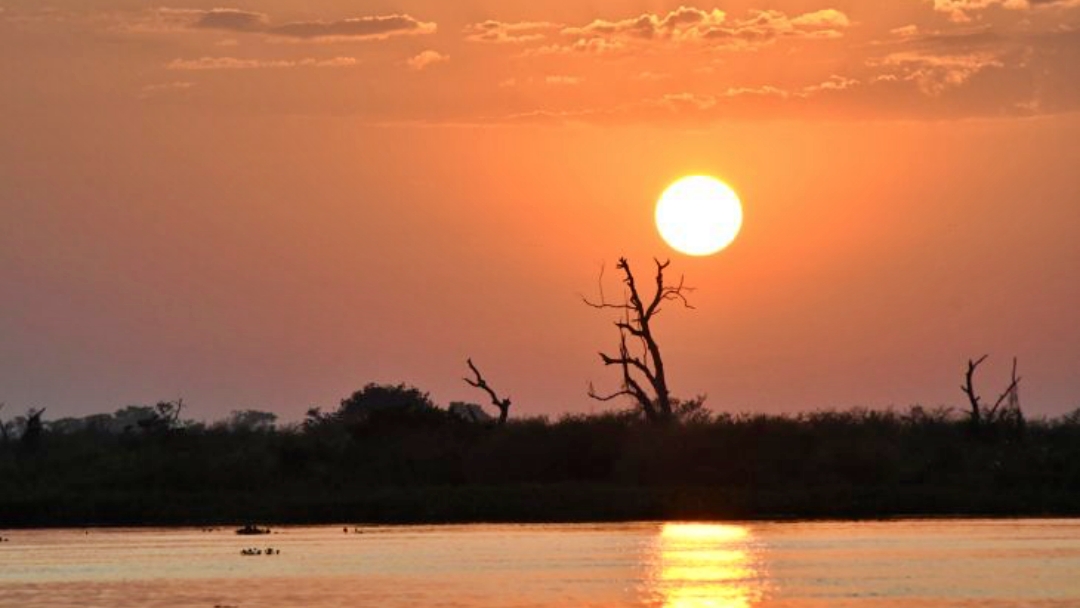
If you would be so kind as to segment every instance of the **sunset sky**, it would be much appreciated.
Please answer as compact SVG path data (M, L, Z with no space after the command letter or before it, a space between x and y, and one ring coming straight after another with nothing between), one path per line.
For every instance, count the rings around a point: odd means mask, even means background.
M618 374L596 357L618 341L610 315L584 306L605 267L606 294L619 293L614 266L620 254L649 279L653 256L672 259L671 273L685 275L695 310L667 307L657 326L675 396L706 394L713 410L779 412L855 406L964 405L960 385L968 357L991 354L975 383L990 400L1006 386L1012 356L1019 356L1022 404L1031 415L1057 415L1080 406L1080 0L735 0L713 4L648 1L174 1L0 0L0 396L6 415L44 406L52 419L183 397L194 418L214 419L240 408L267 409L295 421L310 406L330 407L369 381L415 383L440 403L486 398L461 380L471 356L493 385L514 400L511 416L598 411L586 388L616 389ZM673 251L657 236L652 207L668 183L688 174L710 174L730 184L744 200L744 229L729 249L695 259Z

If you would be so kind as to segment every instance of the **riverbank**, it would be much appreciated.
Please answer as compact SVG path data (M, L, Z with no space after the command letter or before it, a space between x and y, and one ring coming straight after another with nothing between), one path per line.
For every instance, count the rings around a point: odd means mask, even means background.
M848 487L817 488L808 494L717 488L636 488L572 484L528 485L524 486L376 488L360 493L351 492L325 496L295 495L275 498L264 494L175 493L152 495L129 492L75 496L43 495L0 502L0 528L112 526L236 526L251 522L267 525L314 524L567 523L663 520L843 520L942 517L1080 517L1080 495L1074 492L1046 493L991 493L975 496L968 492L933 491L925 488L870 488Z
M974 432L965 422L921 413L854 411L788 416L719 417L664 426L650 425L619 415L520 421L497 427L427 418L377 426L350 426L329 418L300 428L250 430L190 427L117 433L95 431L45 432L35 446L0 445L0 528L109 525L195 525L362 523L561 522L721 519L843 519L956 516L1080 516L1080 426L1075 419L1035 421L1004 433Z

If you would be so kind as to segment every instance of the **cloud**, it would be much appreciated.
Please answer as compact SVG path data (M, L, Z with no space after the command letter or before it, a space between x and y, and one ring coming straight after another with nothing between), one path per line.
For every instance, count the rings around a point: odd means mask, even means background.
M917 35L921 32L917 24L910 24L905 26L894 28L890 30L890 34L903 38L909 38Z
M921 91L927 95L936 96L948 89L960 86L967 82L971 77L988 68L1002 68L1006 66L996 54L988 52L973 53L954 55L938 55L913 51L894 53L872 61L869 65L899 68L900 74L892 74L900 79L915 82Z
M394 36L433 33L437 29L435 23L423 22L407 14L399 14L364 16L333 21L302 21L272 24L269 16L263 13L231 8L218 8L207 10L167 8L151 9L134 15L126 15L121 26L128 31L151 32L190 30L212 30L237 33L254 33L297 41L383 40Z
M581 52L590 53L607 53L625 50L651 44L681 45L688 44L725 48L752 48L770 43L780 38L824 39L841 37L851 22L845 13L835 9L825 9L792 16L778 10L753 10L741 18L730 18L728 14L718 9L707 10L683 6L665 14L646 13L635 17L615 21L599 19L580 27L566 27L559 32L568 42L548 45L531 50L527 55L543 55Z
M151 84L143 86L138 97L141 99L145 99L174 92L187 90L195 86L195 82L185 81L174 81L165 83Z
M633 77L637 80L646 81L657 81L670 79L673 75L666 73L659 73L647 70L638 73Z
M183 9L160 7L134 13L119 13L111 16L111 28L125 32L151 34L183 31L193 28L208 11L193 9Z
M467 40L472 42L502 44L507 43L522 43L544 39L551 32L558 29L561 25L549 22L503 22L492 20L468 25L463 29Z
M708 32L705 38L715 41L731 41L743 46L757 46L770 43L781 38L826 39L840 38L851 23L846 14L834 9L826 9L791 17L780 11L774 10L751 11L750 15L746 18Z
M614 21L599 19L581 27L564 28L561 33L575 39L605 38L610 39L636 39L645 40L666 39L673 40L698 39L713 28L720 26L726 20L726 13L718 9L707 11L690 7L680 7L664 15L646 13L637 17Z
M841 29L849 27L851 23L848 17L843 12L833 9L826 9L804 14L791 19L791 24L797 27L801 27L813 29Z
M606 54L624 50L628 48L627 44L619 40L612 40L600 37L578 39L568 44L553 44L529 49L518 55L522 57L569 54L573 53L592 54Z
M639 103L645 107L661 107L677 111L686 109L707 110L718 106L728 100L747 98L806 99L825 92L847 90L861 85L859 80L837 75L833 75L821 82L791 89L769 85L750 87L730 87L720 93L711 95L707 94L682 93L666 94L661 97L645 100Z
M438 28L435 23L420 21L407 14L360 17L328 22L320 21L293 22L269 28L265 31L270 35L287 38L320 41L329 41L353 39L368 39L381 40L400 35L431 34Z
M423 70L432 65L449 61L450 57L433 50L426 50L407 60L407 64L411 69L419 71Z
M581 84L585 79L581 77L562 75L551 75L544 78L544 83L548 85L559 86L572 86Z
M972 21L972 14L992 8L1021 11L1034 9L1069 8L1080 6L1080 0L933 0L934 10L947 14L952 21L960 23Z
M296 60L276 60L244 59L232 57L202 57L198 59L176 59L166 65L166 69L195 71L206 70L224 70L267 69L309 67L348 67L356 65L358 61L352 57L336 57L328 59L307 58Z
M910 27L891 31L896 36L891 43L885 42L879 45L886 49L881 55L866 58L866 66L877 70L875 81L912 82L922 94L929 96L939 96L948 90L961 87L977 75L991 69L1022 69L1030 57L1041 44L1037 39L1003 35L986 29L978 29L956 32L938 32L920 33L917 28Z
M191 26L195 28L228 30L240 32L259 31L264 30L269 22L268 16L263 13L249 12L236 9L224 8L215 8L201 13Z
M824 81L802 87L790 88L768 85L748 87L731 87L716 93L686 92L673 92L606 107L560 110L541 109L516 113L500 118L497 122L537 124L566 124L571 123L612 124L661 123L671 122L697 124L734 119L757 118L781 115L796 115L807 108L808 104L829 95L861 87L860 81L835 74Z
M541 85L548 86L575 86L584 82L585 78L577 76L563 75L550 75L542 77L530 77L522 79L514 78L509 78L500 82L498 86L504 88L512 87Z

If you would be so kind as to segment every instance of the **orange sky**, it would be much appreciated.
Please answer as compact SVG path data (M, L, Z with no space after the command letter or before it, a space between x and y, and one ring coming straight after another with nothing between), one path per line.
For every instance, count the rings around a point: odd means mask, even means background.
M959 386L967 357L992 354L977 381L989 398L1004 388L1011 356L1019 356L1024 406L1033 414L1058 414L1080 406L1080 6L1077 0L732 1L714 5L619 1L319 2L173 2L150 10L140 1L0 0L0 398L14 410L47 405L50 416L82 414L183 396L197 418L219 418L232 409L260 407L294 420L309 406L329 407L368 381L411 383L431 391L437 401L484 399L461 381L470 355L521 415L602 409L584 396L589 382L613 389L618 375L595 356L618 338L607 316L579 302L595 290L598 271L625 254L644 274L652 256L668 257L696 288L693 311L666 310L658 327L675 395L707 394L714 410L793 411L827 407L962 404ZM653 202L670 181L692 172L716 175L737 189L746 205L743 232L729 249L709 258L687 258L668 249L652 225Z

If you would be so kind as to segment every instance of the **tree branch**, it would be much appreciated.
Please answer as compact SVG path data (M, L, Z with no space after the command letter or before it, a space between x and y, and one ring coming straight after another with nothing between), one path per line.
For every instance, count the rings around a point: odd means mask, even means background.
M985 354L977 360L968 360L968 368L965 377L965 384L961 386L962 391L967 395L971 406L971 418L977 425L981 419L980 399L975 392L973 384L973 377L975 372L979 365L987 359L988 354Z
M488 384L470 358L467 361L468 366L475 376L475 380L468 378L463 378L465 382L471 386L484 390L489 396L494 406L498 408L499 414L498 424L502 425L506 422L511 404L510 398L500 399L494 390Z
M993 406L989 411L987 415L988 419L993 419L998 410L999 406L1018 389L1018 385L1021 378L1016 375L1017 369L1017 360L1014 356L1011 379L1011 382L1004 392L998 397Z

